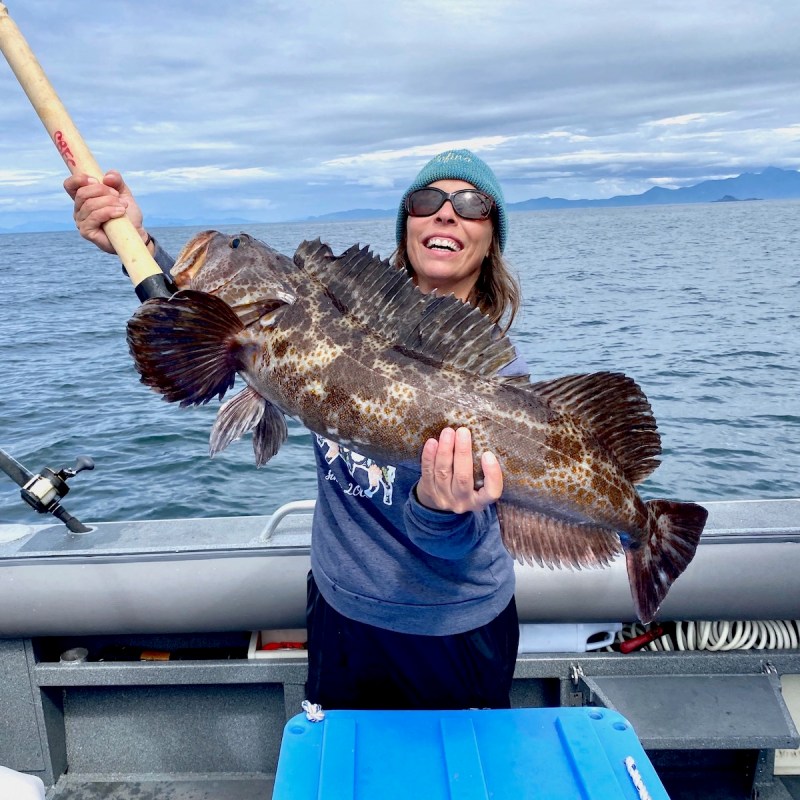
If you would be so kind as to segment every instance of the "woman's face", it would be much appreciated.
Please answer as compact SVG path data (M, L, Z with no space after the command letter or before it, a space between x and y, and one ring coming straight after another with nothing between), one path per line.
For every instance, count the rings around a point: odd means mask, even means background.
M428 217L416 217L408 216L406 226L407 251L416 284L423 293L428 293L435 289L442 295L453 293L459 299L466 302L479 277L483 261L489 252L492 240L493 230L491 219L481 220L467 220L457 215L448 199L437 212ZM475 188L470 183L459 180L441 180L429 184L449 193L461 189Z

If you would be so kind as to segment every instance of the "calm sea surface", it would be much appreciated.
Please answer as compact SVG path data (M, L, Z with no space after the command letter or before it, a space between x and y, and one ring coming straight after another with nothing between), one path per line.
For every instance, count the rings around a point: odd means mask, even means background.
M526 304L512 331L536 379L595 370L621 370L638 380L652 403L664 444L663 464L642 487L642 495L695 500L800 497L800 267L800 202L750 202L647 208L513 213L507 257L521 279ZM97 469L74 477L64 506L83 521L267 514L288 500L314 497L315 479L309 435L294 422L282 451L264 469L256 470L247 438L212 460L207 457L207 440L218 403L192 410L170 405L139 383L125 344L125 323L138 303L115 258L102 254L74 233L0 235L0 370L0 446L32 470L70 465L79 454L94 457ZM393 219L358 223L308 223L250 226L247 231L289 254L304 239L320 236L338 252L358 241L387 257L393 250ZM16 486L0 471L0 522L44 522L22 502ZM174 255L197 229L175 228L153 231Z

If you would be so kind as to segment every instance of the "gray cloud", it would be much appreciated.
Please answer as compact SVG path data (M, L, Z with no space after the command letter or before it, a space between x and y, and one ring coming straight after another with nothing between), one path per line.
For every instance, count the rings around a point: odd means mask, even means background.
M166 4L145 0L138 3L40 0L35 4L11 3L10 12L26 36L102 167L123 169L148 212L181 217L218 213L271 221L354 207L392 207L401 189L428 156L453 142L473 147L495 167L512 201L539 196L598 197L643 191L653 185L678 186L769 166L800 167L800 115L796 103L800 71L796 32L800 27L800 8L795 0L618 2L611 5L581 0L536 5L522 0L405 1L389 4L352 0L335 4L267 2ZM69 215L69 202L59 190L66 171L9 70L0 63L0 220L38 211Z

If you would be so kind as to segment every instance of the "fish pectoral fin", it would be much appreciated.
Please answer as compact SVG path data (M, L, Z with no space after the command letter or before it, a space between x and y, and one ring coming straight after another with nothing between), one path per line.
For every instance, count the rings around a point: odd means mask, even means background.
M288 432L284 417L281 411L249 386L221 406L210 435L209 452L212 457L223 450L231 443L250 431L254 432L253 445L257 467L262 466L276 454L288 436Z
M244 326L225 302L211 295L191 290L183 290L167 298L150 298L135 311L127 325L127 341L142 382L162 394L167 401L178 402L183 406L205 404L216 395L221 399L235 381L238 345L234 339Z
M661 444L655 419L646 396L633 379L621 373L600 372L589 374L579 374L531 384L530 389L557 411L575 415L617 462L628 480L635 484L647 478L658 466Z
M503 543L510 554L519 562L551 568L558 567L590 568L606 566L623 551L619 536L614 532L600 526L565 520L532 511L500 500L497 505Z
M673 582L680 576L694 557L708 514L706 509L694 503L683 503L665 500L650 500L645 504L648 510L648 525L642 545L635 549L626 550L627 570L636 613L641 621L646 624L652 621Z

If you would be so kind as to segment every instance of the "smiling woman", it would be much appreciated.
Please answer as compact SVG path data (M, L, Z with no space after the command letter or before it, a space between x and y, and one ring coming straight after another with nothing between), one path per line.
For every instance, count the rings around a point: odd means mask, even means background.
M308 698L327 706L424 708L507 707L519 634L514 593L514 568L502 545L495 503L503 493L503 475L497 459L487 451L479 459L484 478L481 488L474 487L471 431L445 427L437 437L426 440L419 463L371 466L375 473L359 498L354 487L362 457L329 443L317 453L319 492L313 525L308 608L309 644ZM519 291L501 257L508 229L503 193L492 170L469 150L448 150L426 163L404 194L398 208L396 267L406 270L423 293L450 294L483 310L495 323L507 315L512 320L519 304ZM527 371L519 356L501 370L508 375ZM377 491L383 477L384 492Z
M502 256L507 237L508 223L503 192L494 174L487 165L469 150L447 150L432 159L420 172L405 192L400 204L396 228L397 250L394 263L408 272L423 292L454 293L459 299L474 304L497 324L507 314L505 328L509 327L519 307L520 295L519 288Z

